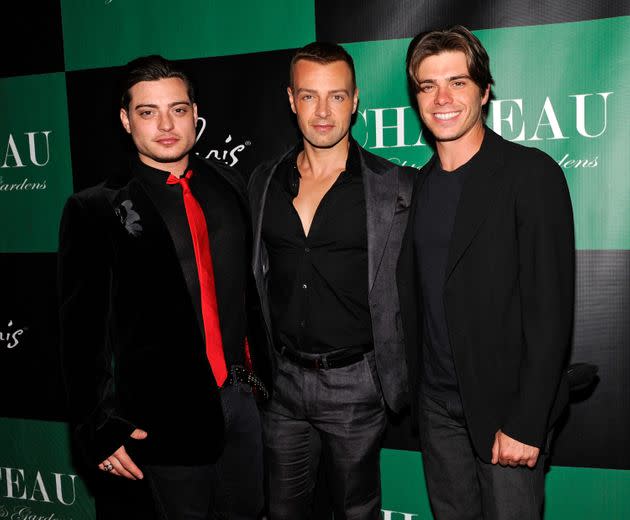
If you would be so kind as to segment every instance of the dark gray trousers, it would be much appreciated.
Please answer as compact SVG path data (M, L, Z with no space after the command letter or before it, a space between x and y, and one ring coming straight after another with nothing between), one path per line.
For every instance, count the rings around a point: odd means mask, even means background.
M306 520L311 514L313 491L321 458L330 493L336 520L350 519L357 520L380 519L381 494L380 485L380 449L386 423L385 406L376 373L374 353L370 351L362 360L347 367L321 370L304 369L279 356L273 397L263 412L263 428L268 480L269 520Z
M260 416L250 387L240 382L221 389L221 402L223 410L225 429L225 443L223 453L215 464L196 466L142 466L152 491L157 517L161 520L256 520L263 509L263 455Z
M544 498L544 471L545 455L542 450L535 468L502 466L483 462L474 452L466 426L462 408L458 398L445 403L427 396L421 396L420 431L425 478L432 509L436 520L532 520L541 518Z

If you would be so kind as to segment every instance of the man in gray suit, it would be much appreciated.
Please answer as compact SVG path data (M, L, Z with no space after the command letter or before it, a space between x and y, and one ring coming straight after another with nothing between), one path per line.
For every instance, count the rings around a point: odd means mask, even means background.
M249 192L254 230L254 254L253 267L270 345L273 373L273 396L263 412L264 443L267 451L270 519L308 518L320 458L330 489L336 519L380 519L380 481L379 450L386 423L386 407L397 413L407 401L406 369L395 277L395 268L406 223L415 169L399 167L362 149L350 136L351 120L359 102L352 57L339 45L316 42L299 49L291 63L288 97L302 135L301 142L275 162L257 167L250 180Z

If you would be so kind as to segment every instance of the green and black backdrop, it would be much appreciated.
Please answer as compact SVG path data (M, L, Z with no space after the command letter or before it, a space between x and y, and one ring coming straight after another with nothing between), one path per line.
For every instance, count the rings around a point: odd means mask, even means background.
M355 58L361 103L352 134L369 150L401 164L421 166L430 155L405 81L404 58L409 39L422 30L458 23L471 27L489 50L496 84L487 123L505 138L544 150L562 166L568 182L576 215L577 277L573 361L587 361L599 365L599 380L594 389L574 399L563 425L558 429L547 480L546 519L630 519L630 83L630 0L439 0L123 0L9 0L1 8L0 119L0 519L90 520L94 517L93 502L70 457L59 359L55 276L58 221L65 197L106 177L129 147L118 122L117 83L121 65L140 55L159 53L182 64L197 83L200 120L195 153L229 163L247 173L260 161L284 151L297 137L286 99L287 66L293 50L315 39L341 42ZM404 419L390 427L382 454L383 520L431 519L422 476L421 455Z

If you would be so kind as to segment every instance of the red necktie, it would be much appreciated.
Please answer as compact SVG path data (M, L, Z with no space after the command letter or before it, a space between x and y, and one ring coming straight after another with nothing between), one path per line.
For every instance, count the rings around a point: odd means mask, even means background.
M221 388L227 377L227 372L221 335L213 266L206 221L201 207L190 190L188 181L193 173L190 169L185 175L180 178L170 175L167 180L167 184L181 184L185 209L192 237L195 256L201 291L201 305L206 343L206 353L217 384Z

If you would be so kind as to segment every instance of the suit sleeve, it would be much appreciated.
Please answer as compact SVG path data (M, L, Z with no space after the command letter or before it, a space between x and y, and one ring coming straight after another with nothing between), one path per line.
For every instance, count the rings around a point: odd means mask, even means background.
M563 171L552 159L536 150L536 159L521 177L517 195L517 227L519 250L519 285L521 300L523 335L524 344L519 376L519 391L513 402L502 430L508 435L529 445L541 447L545 442L550 412L556 396L571 339L574 301L574 237L573 216L570 197Z
M60 303L60 320L62 359L73 434L84 460L90 464L98 464L122 445L134 429L133 425L117 415L113 379L113 358L107 335L111 275L110 258L106 244L106 237L98 225L98 219L91 214L79 198L73 195L65 205L60 228L60 242L58 260L58 284Z

